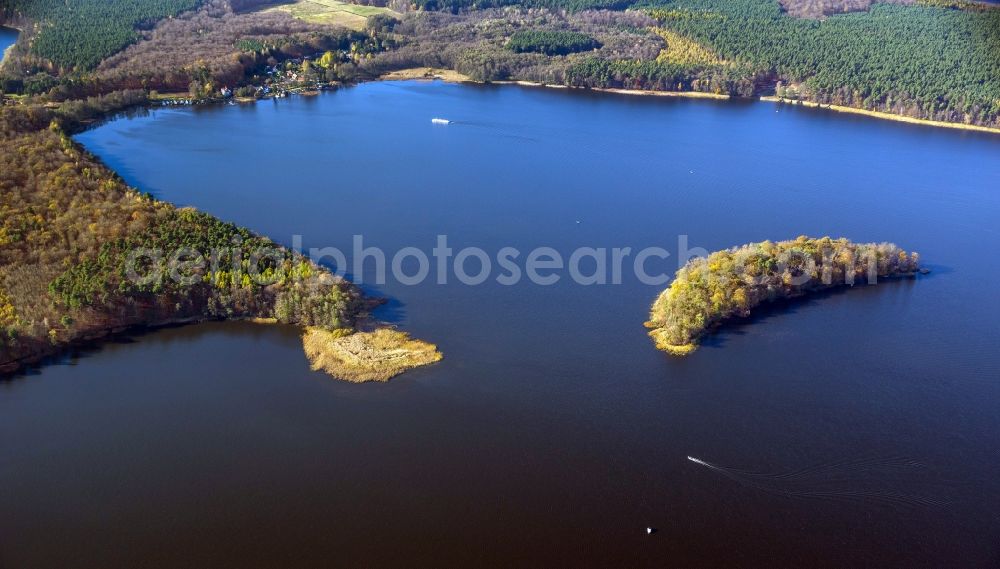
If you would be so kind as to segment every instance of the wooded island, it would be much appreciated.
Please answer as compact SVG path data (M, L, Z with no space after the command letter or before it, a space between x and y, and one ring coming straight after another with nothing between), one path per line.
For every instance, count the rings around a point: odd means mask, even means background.
M714 328L732 319L749 316L754 308L766 303L799 297L833 288L876 283L878 279L915 276L920 270L918 253L908 253L892 243L857 244L843 239L801 237L790 241L754 243L712 253L706 258L694 258L679 270L671 284L654 302L646 326L651 329L650 335L658 348L675 355L685 355L695 351L700 338Z

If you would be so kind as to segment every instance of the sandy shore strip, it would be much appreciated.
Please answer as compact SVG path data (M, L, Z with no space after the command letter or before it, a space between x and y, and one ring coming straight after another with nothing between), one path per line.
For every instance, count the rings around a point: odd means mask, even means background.
M440 69L428 67L419 67L399 70L382 75L379 79L388 81L405 80L439 80L457 83L474 82L471 78L456 71L445 69Z
M768 102L828 110L844 113L855 114L886 120L928 126L1000 134L1000 128L996 128L969 124L919 119L896 114L828 104L824 104L808 101L785 99L772 96L765 96L758 99L763 102Z
M592 91L629 95L664 97L673 97L702 99L725 100L731 99L731 95L692 91L662 91L640 90L625 89L605 88L593 88Z
M509 85L515 85L531 87L541 87L557 89L563 89L630 95L661 97L672 97L706 99L725 100L732 98L728 95L693 91L662 91L612 88L597 88L573 87L557 84L549 84L537 82L515 80L517 81L497 81L491 82L492 84Z

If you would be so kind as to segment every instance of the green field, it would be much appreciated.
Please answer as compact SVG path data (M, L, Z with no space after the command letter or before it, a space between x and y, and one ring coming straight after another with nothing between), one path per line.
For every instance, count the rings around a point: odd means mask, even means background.
M387 8L357 5L337 0L300 0L292 4L282 5L267 9L270 11L282 11L306 22L328 25L336 25L358 30L363 29L368 17L379 14L399 16L399 14Z

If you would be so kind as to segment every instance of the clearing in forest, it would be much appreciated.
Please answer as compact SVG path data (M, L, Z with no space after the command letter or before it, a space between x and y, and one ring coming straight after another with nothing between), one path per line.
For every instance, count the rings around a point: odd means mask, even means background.
M266 11L282 11L288 13L297 18L310 23L341 26L357 30L363 29L368 17L378 14L386 14L399 17L399 14L387 8L353 4L336 0L300 0L290 4L284 4L270 8Z

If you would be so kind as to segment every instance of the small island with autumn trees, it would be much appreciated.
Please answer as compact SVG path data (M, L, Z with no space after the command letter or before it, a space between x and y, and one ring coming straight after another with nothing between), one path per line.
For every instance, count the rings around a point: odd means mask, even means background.
M687 355L697 348L699 340L712 329L732 319L749 316L754 308L769 302L799 297L825 290L858 284L874 284L879 279L911 277L923 272L917 252L908 253L893 243L854 243L844 239L800 237L794 240L775 242L767 241L739 246L693 259L680 269L669 287L659 295L652 307L647 327L651 329L649 334L658 348L674 355Z

